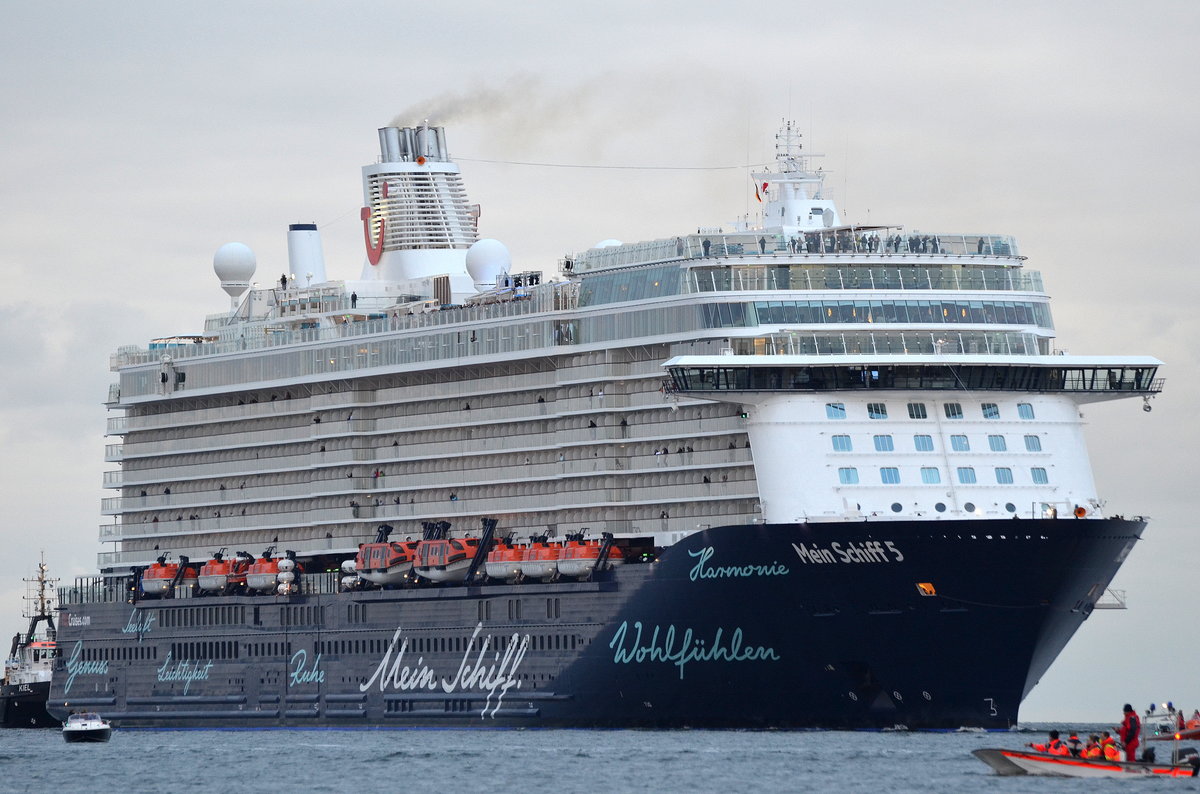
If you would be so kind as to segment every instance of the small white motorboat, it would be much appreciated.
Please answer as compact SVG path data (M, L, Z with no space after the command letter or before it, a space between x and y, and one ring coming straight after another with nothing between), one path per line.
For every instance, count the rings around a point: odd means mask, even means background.
M63 734L65 741L69 743L82 742L107 742L111 739L112 729L110 723L102 719L98 714L89 712L82 712L69 715L67 720L63 727Z

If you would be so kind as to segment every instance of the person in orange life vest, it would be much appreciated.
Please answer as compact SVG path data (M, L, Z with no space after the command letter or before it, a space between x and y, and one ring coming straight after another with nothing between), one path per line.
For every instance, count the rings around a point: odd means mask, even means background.
M1103 752L1100 744L1098 735L1093 734L1089 736L1087 744L1083 748L1081 756L1086 759L1098 759L1102 758Z
M1082 749L1079 737L1075 734L1071 734L1068 740L1068 751L1071 756L1076 757L1081 757L1082 753Z
M1136 760L1136 749L1139 745L1141 721L1129 703L1123 705L1124 718L1118 730L1118 736L1125 749L1126 761L1131 763Z
M1061 742L1058 730L1051 730L1048 735L1049 739L1047 743L1043 744L1029 744L1030 747L1037 752L1047 753L1055 755L1069 755L1069 751L1065 743Z
M1194 711L1193 715L1186 723L1185 727L1190 729L1200 727L1200 709Z
M1110 761L1121 761L1121 753L1114 738L1109 731L1103 731L1103 735L1101 741L1101 748L1104 759Z

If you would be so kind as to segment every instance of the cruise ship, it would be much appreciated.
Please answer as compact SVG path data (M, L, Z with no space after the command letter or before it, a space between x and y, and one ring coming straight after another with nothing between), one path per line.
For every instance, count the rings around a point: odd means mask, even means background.
M559 261L556 275L514 264L502 242L478 238L479 207L470 204L442 128L425 125L379 129L380 158L362 168L364 262L358 280L330 279L317 226L300 222L288 228L288 262L269 265L260 284L254 252L235 242L218 249L213 267L230 307L207 317L202 332L161 337L113 354L105 488L98 574L61 591L50 712L97 711L120 727L455 727L1007 728L1017 723L1020 703L1101 599L1147 522L1107 513L1086 453L1081 409L1091 402L1158 395L1160 361L1143 355L1069 356L1057 348L1048 295L1011 236L846 223L794 125L782 124L774 163L750 172L760 213L723 228L697 228L630 245L612 239Z

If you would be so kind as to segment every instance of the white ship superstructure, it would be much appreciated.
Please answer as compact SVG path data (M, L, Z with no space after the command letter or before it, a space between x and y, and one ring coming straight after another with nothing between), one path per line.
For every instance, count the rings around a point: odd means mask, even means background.
M117 351L109 407L124 413L109 421L108 460L122 464L104 480L121 495L105 500L103 570L148 564L165 551L201 559L217 548L255 549L275 543L303 554L351 554L385 521L399 536L420 537L422 522L448 521L458 535L495 516L502 534L652 536L659 547L711 526L778 522L1104 515L1082 439L1081 403L1158 392L1154 358L1059 356L1041 274L1026 269L1013 238L998 235L917 233L898 226L845 225L789 125L781 135L778 170L753 175L765 208L760 224L590 250L562 260L560 280L513 272L502 244L476 238L476 218L439 128L382 129L380 162L363 168L366 265L356 281L328 281L315 226L293 226L289 270L268 287L250 286L255 259L245 246L224 246L214 264L235 308L208 318L204 333Z

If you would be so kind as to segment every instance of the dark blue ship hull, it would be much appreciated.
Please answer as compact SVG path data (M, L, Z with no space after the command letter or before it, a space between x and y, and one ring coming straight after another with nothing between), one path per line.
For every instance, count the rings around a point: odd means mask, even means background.
M1020 703L1086 618L1140 535L1144 521L1117 519L918 521L729 526L698 532L646 562L630 562L595 581L441 586L284 597L254 596L70 603L60 606L58 661L48 707L59 718L77 707L97 711L120 727L253 726L553 726L765 728L1004 728L1016 723Z

